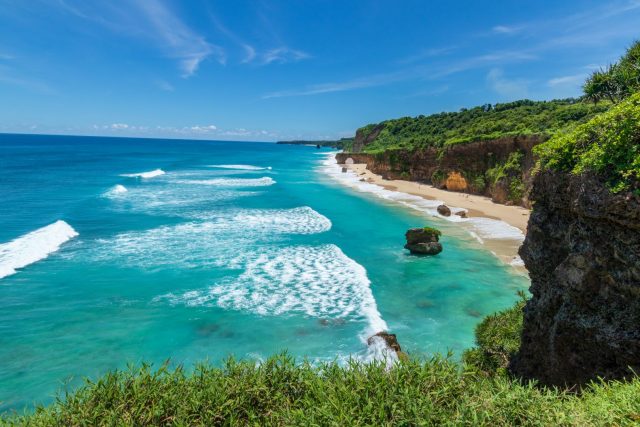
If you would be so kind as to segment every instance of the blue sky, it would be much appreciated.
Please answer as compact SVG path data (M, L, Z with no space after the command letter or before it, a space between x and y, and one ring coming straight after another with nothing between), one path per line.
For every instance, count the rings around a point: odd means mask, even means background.
M617 59L634 39L640 38L640 0L494 1L368 1L120 0L0 0L0 132L48 133L251 140L274 140L296 138L332 138L352 135L357 127L390 118L425 114L523 98L546 99L579 96L582 80L593 70Z

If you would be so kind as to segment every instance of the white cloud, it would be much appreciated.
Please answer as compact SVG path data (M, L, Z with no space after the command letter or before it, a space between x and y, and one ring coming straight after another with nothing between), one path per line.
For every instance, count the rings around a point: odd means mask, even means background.
M515 26L497 25L492 28L492 32L498 34L508 34L508 35L517 33L521 31L522 30L522 26Z
M115 123L110 125L110 128L116 130L125 130L130 128L131 127L127 124L123 123Z
M226 64L226 56L224 50L220 47L210 43L202 36L196 33L179 19L173 12L168 9L158 0L137 0L137 5L155 30L157 37L170 56L177 58L183 73L181 77L187 78L193 75L198 69L200 63L210 56L214 56L220 64Z
M248 63L252 62L255 58L257 54L255 48L250 45L246 44L242 44L242 47L245 51L245 56L243 60L242 59L242 63Z
M184 128L197 133L207 133L212 132L217 130L217 127L214 125L203 126L195 125L197 126L192 126L188 128Z
M587 76L583 73L581 74L572 75L556 77L551 79L547 82L548 86L552 87L563 86L572 86L581 85Z
M262 64L281 63L296 62L310 57L310 55L305 52L298 50L288 48L283 46L278 48L267 50L262 56Z
M155 81L155 85L159 88L164 91L171 92L175 90L175 88L168 82L164 80L160 79L159 79Z
M501 69L493 68L487 75L487 81L491 88L500 95L508 99L520 99L528 97L528 91L529 81L522 79L509 79L505 77L503 72Z

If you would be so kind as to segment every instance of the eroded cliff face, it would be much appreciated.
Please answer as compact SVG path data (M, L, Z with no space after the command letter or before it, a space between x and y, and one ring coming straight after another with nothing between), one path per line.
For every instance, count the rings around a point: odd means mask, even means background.
M352 158L355 163L366 163L368 169L390 179L402 179L425 182L444 189L488 196L497 203L514 204L528 207L527 191L530 181L530 171L535 163L532 148L545 140L538 136L524 136L522 137L507 137L489 141L480 141L471 143L456 145L441 149L432 148L412 151L400 150L391 150L378 154L358 153L339 153L336 157L338 163L344 163L347 158ZM353 151L359 151L380 132L375 129L366 137L356 135ZM514 154L518 156L517 167L504 168Z
M612 379L628 377L632 369L640 374L640 198L631 194L613 195L596 177L568 175L564 173L544 171L535 176L530 198L534 203L526 238L520 253L530 274L532 299L525 306L524 327L520 351L511 363L511 370L517 375L529 379L536 379L547 385L581 385L598 377Z

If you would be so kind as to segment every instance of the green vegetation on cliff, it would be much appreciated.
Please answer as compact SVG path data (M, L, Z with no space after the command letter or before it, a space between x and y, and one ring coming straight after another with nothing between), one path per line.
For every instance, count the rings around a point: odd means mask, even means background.
M373 153L393 149L415 149L444 146L483 140L492 140L507 136L530 135L551 136L556 132L587 121L595 115L607 110L609 104L603 103L595 105L574 99L539 101L524 100L494 105L488 104L468 109L463 109L458 112L445 112L427 116L407 117L385 121L379 124L370 124L357 131L364 138L379 129L379 134L368 144L364 147L363 151Z
M558 135L545 143L535 147L534 152L540 157L540 167L575 173L593 172L602 177L614 192L618 192L631 189L638 192L640 188L638 184L640 180L640 93L636 93L612 108L607 112L596 117L567 134Z
M626 98L636 92L640 91L640 41L635 41L627 50L617 63L609 65L607 68L596 71L588 78L583 87L586 98L596 103L602 100L608 100L612 102L616 102Z
M336 140L299 140L277 141L276 144L285 145L318 145L322 147L328 147L340 149L344 149L348 150L352 146L354 137L349 137L347 138L343 138Z
M640 379L624 382L594 383L579 395L567 391L541 388L509 378L503 369L510 356L519 346L524 299L513 308L489 317L476 330L478 347L465 353L463 365L438 356L424 362L411 359L396 364L391 370L383 363L367 364L352 362L346 366L330 363L315 365L295 360L285 354L271 358L260 364L230 359L220 368L202 364L189 373L180 367L173 369L163 366L156 370L148 366L110 373L94 382L90 381L74 393L64 396L48 407L40 407L32 414L0 417L0 424L39 425L392 425L563 425L578 426L601 425L635 425L640 419Z

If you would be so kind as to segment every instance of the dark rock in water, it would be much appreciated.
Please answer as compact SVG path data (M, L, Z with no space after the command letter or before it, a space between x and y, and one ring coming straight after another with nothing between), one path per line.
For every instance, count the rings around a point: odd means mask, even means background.
M317 144L316 147L318 149L322 148L321 147L320 144Z
M407 244L404 247L412 253L417 254L434 255L438 254L443 251L442 245L438 242L428 242L424 243Z
M347 172L347 168L346 167L342 167L342 173L346 173Z
M423 228L412 228L408 230L405 234L407 244L412 244L430 242L438 242L441 234L438 230L428 227Z
M368 345L372 345L374 341L374 337L379 337L383 339L388 347L393 350L397 353L402 351L395 334L390 334L385 331L381 331L368 338L367 343Z
M467 214L466 211L459 211L454 213L456 214L454 215L460 216L462 218L467 218Z
M470 308L466 308L465 310L468 315L472 317L479 318L483 317L482 316L482 314L478 311L474 309Z
M366 182L367 181L363 178L362 178L358 181L362 182Z
M441 215L448 217L451 215L451 211L449 207L443 204L437 207L437 212Z
M440 253L442 250L442 246L439 242L440 231L429 227L417 228L410 229L405 233L406 243L404 247L414 253L421 254L434 255Z
M416 304L417 307L420 308L430 308L435 306L435 303L432 301L428 299L423 299L425 300L419 300Z
M526 379L537 379L541 384L561 386L583 385L600 377L607 379L634 378L633 372L640 373L640 197L631 194L612 194L604 184L595 177L586 174L578 175L544 171L535 175L530 198L535 201L535 209L531 212L526 239L519 252L531 277L531 298L525 306L521 348L509 366L513 373Z

